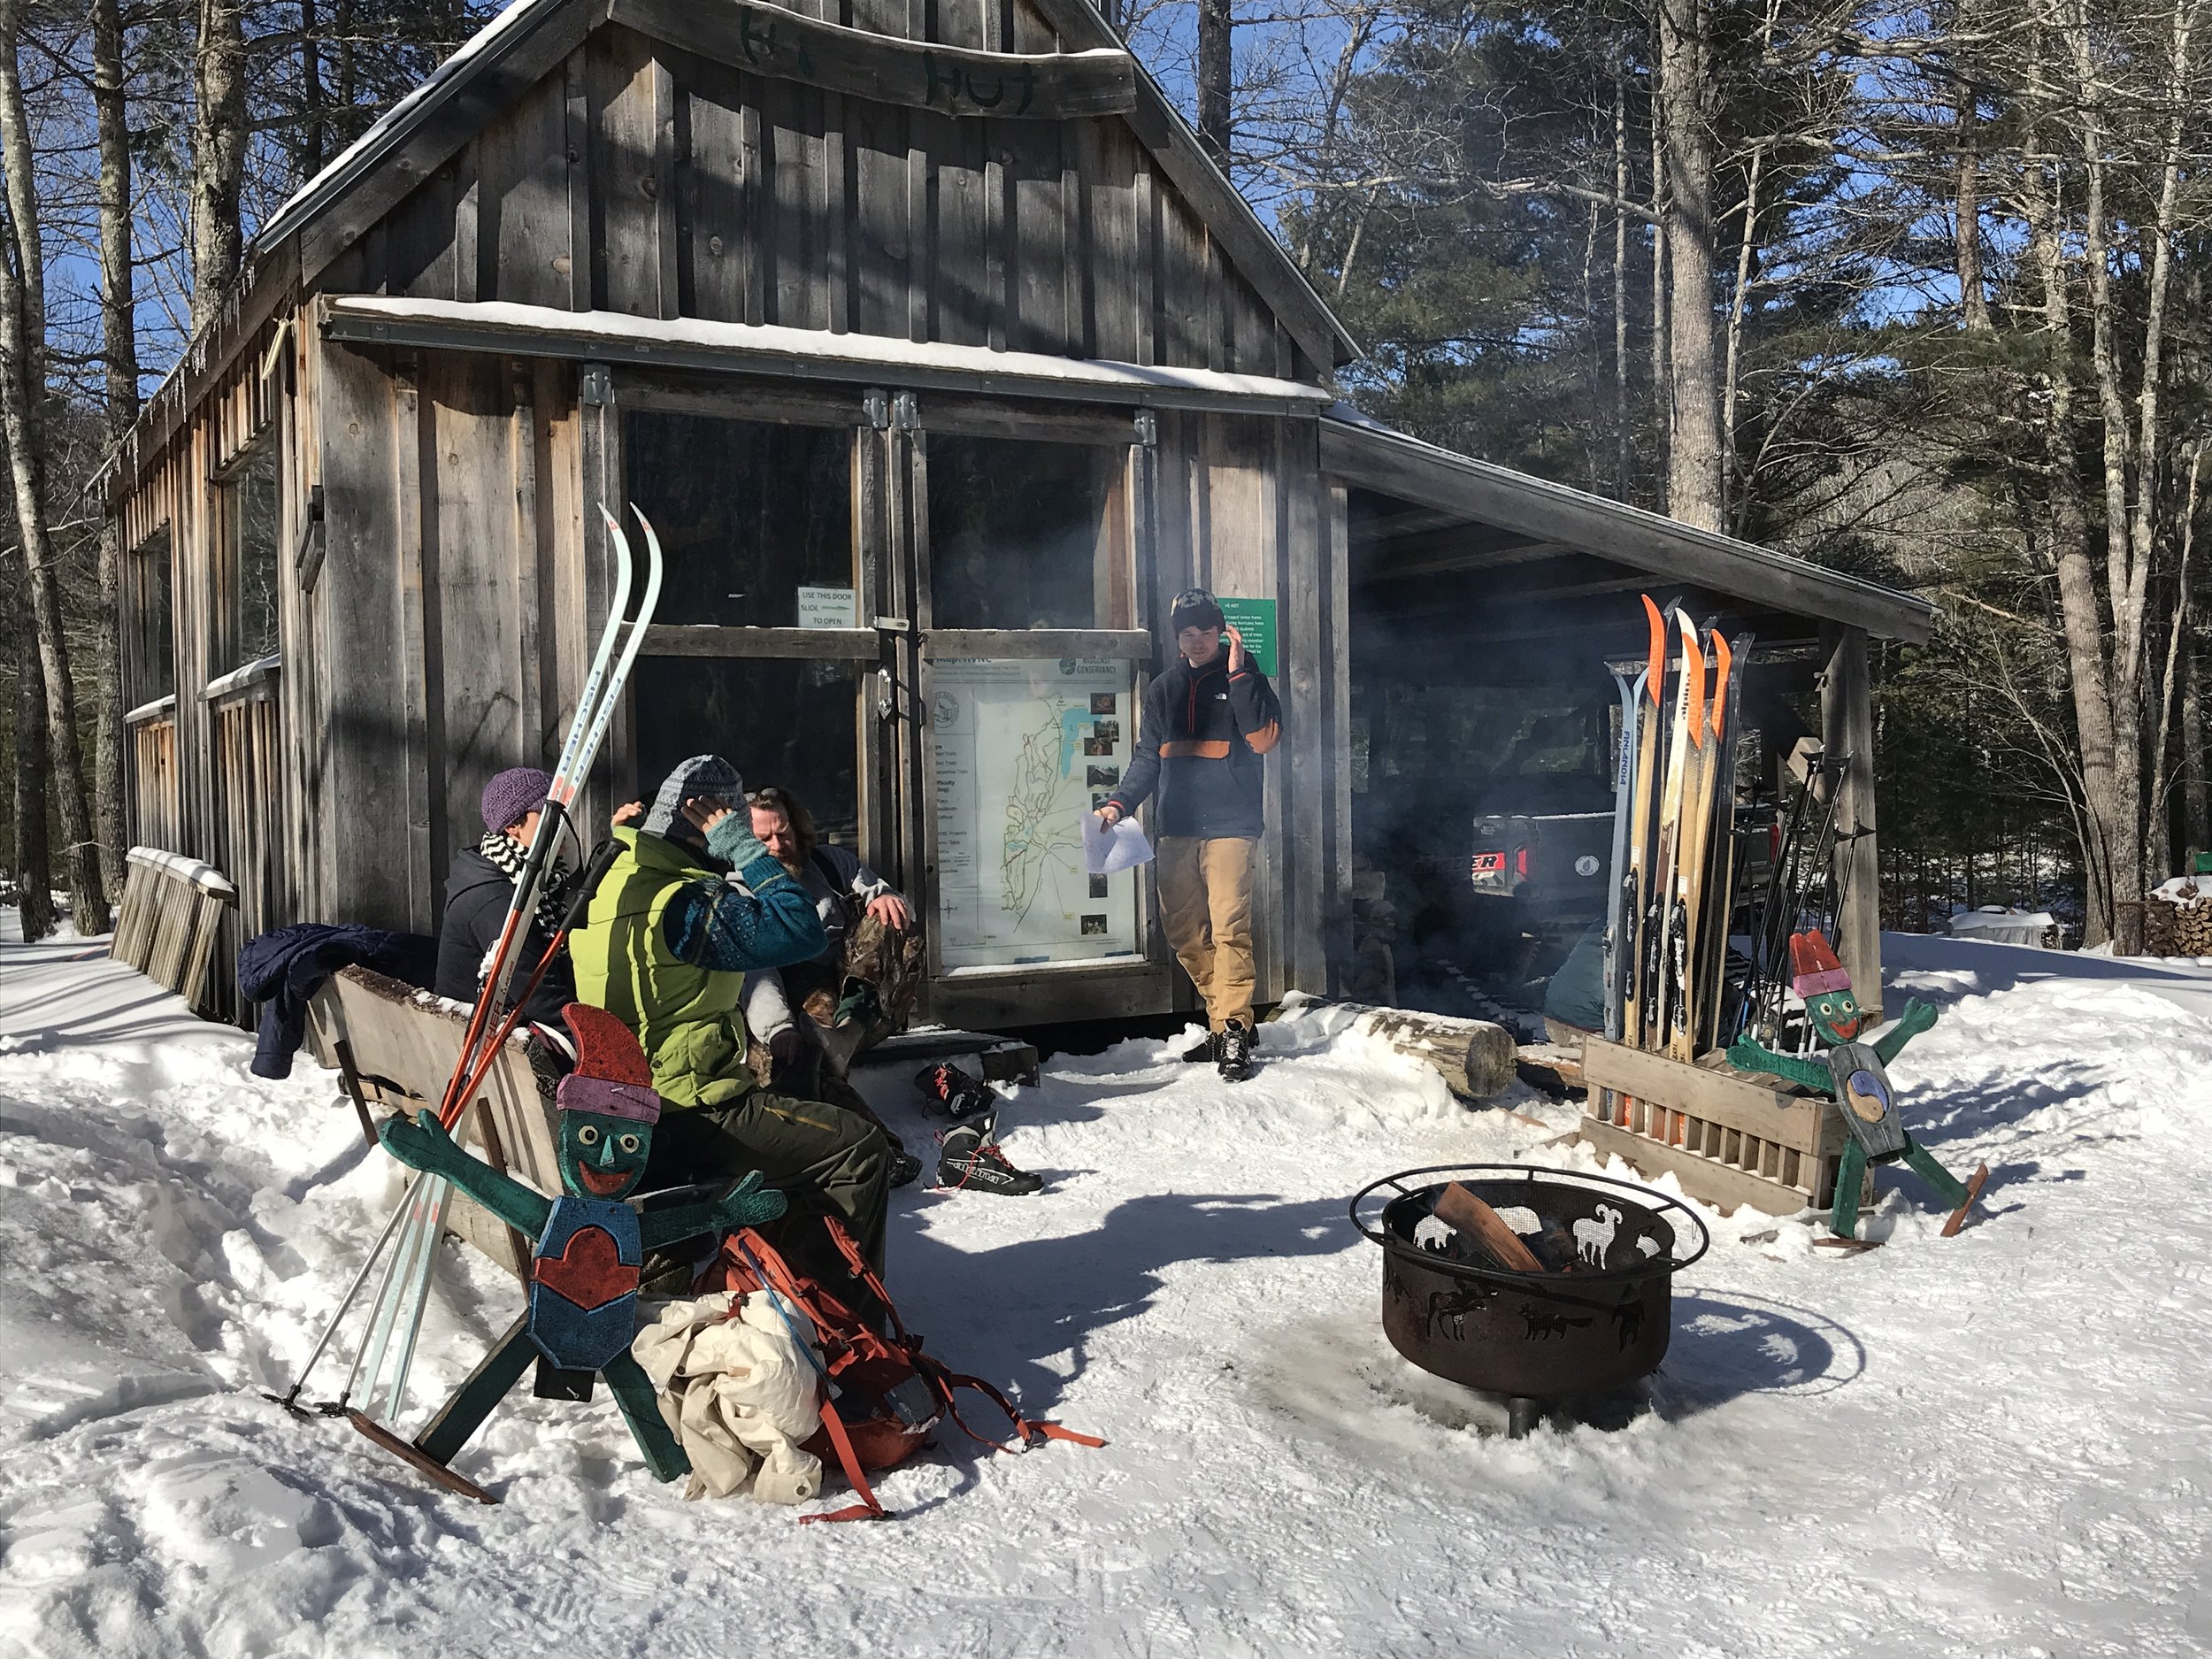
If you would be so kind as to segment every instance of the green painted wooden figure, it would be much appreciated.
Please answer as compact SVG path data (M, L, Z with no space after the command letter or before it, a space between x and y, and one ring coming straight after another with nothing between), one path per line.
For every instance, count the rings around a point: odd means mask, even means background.
M1805 1002L1809 1020L1828 1050L1823 1057L1777 1054L1747 1035L1736 1040L1726 1056L1740 1070L1771 1073L1806 1088L1828 1093L1838 1102L1851 1135L1841 1155L1831 1215L1832 1233L1841 1238L1855 1238L1866 1166L1901 1160L1921 1176L1956 1211L1946 1233L1955 1232L1974 1194L1911 1137L1903 1125L1886 1068L1911 1038L1934 1025L1935 1011L1917 1000L1909 1000L1896 1024L1871 1044L1856 1041L1867 1021L1853 994L1847 975L1824 935L1816 931L1792 935L1793 987Z
M666 1482L689 1473L688 1461L661 1415L653 1386L630 1353L644 1253L664 1243L775 1219L787 1207L781 1193L762 1187L755 1171L718 1202L640 1212L625 1201L645 1171L661 1106L637 1039L619 1019L603 1010L572 1003L564 1013L580 1049L580 1068L557 1085L557 1151L564 1195L551 1200L457 1147L433 1112L387 1121L380 1136L392 1155L419 1171L443 1177L503 1221L535 1240L526 1311L413 1443L416 1450L442 1468L536 1358L565 1371L603 1376L655 1479Z

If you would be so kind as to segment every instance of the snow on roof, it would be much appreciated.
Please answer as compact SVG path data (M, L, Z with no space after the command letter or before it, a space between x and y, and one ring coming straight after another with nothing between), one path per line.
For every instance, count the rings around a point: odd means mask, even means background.
M540 19L571 4L572 0L513 0L507 9L456 49L426 79L402 97L356 140L292 195L257 232L251 245L257 253L266 253L303 226L322 201L368 170L414 121L519 43Z
M902 371L909 379L987 377L1005 389L1042 388L1120 393L1133 399L1326 405L1336 395L1317 385L1278 378L910 341L905 338L686 319L657 319L611 311L579 312L511 302L470 302L378 296L333 296L325 302L326 326L334 338L434 347L547 350L554 355L611 356L634 359L726 359L711 366L771 368L820 377L827 365L855 376Z

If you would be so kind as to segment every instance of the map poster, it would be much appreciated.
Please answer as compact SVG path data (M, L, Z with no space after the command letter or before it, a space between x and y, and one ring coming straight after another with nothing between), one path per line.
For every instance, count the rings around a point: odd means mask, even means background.
M1256 667L1272 681L1277 676L1277 602L1272 599L1248 599L1217 595L1225 623L1237 628Z
M1137 868L1099 878L1087 874L1081 835L1082 816L1118 783L1134 747L1133 666L1121 660L954 660L933 663L930 683L936 818L937 928L941 961L949 969L1093 960L1137 954Z

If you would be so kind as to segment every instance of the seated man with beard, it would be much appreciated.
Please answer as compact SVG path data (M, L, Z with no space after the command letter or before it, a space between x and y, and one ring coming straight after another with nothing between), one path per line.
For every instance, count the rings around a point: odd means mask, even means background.
M892 886L847 848L821 844L810 810L790 790L771 786L748 794L753 835L812 899L828 944L820 954L803 962L747 973L741 1008L749 1034L764 1048L772 1087L787 1094L825 1101L868 1116L881 1126L892 1150L892 1185L914 1180L922 1166L846 1079L856 1056L906 1025L927 960L911 908ZM1033 1192L1041 1183L1007 1164L983 1123L957 1125L947 1133L938 1178L945 1186L993 1192Z

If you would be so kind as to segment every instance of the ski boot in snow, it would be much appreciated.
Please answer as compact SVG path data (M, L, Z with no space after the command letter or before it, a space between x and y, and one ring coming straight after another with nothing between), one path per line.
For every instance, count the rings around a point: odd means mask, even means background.
M940 1137L942 1151L937 1174L940 1187L1008 1195L1029 1195L1041 1191L1044 1183L1041 1176L1015 1168L990 1137L995 1126L995 1113L954 1125Z
M1225 1080L1240 1081L1249 1078L1252 1067L1253 1033L1248 1026L1240 1021L1231 1020L1217 1036L1217 1069L1219 1076Z
M935 1062L923 1067L915 1079L928 1107L960 1124L994 1112L999 1098L986 1082L969 1074L949 1062Z

